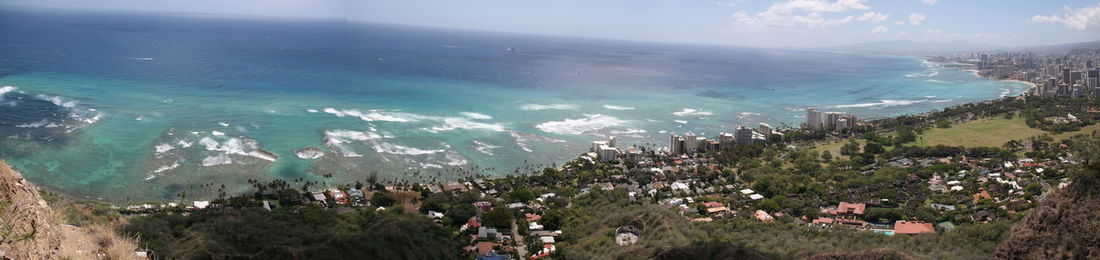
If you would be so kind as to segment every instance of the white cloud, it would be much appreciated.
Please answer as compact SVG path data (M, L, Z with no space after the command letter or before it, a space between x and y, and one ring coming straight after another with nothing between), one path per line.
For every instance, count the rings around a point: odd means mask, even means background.
M889 28L881 25L876 27L870 32L873 33L884 33L889 32Z
M905 21L897 21L893 24L896 25L904 25L905 23Z
M890 16L885 14L872 11L868 12L866 12L862 15L857 18L858 21L871 21L876 23L878 22L885 21Z
M909 22L910 24L915 26L917 25L921 25L923 20L928 17L926 15L914 12L909 15Z
M930 5L934 5L939 2L938 1L938 0L922 0L923 3Z
M1031 22L1040 23L1060 23L1068 28L1076 30L1091 30L1100 29L1100 2L1094 6L1075 9L1064 7L1065 14L1057 14L1049 16L1036 15L1031 18Z
M930 33L934 34L938 33L942 33L942 30L936 29L926 29L921 31L925 33Z
M790 0L773 4L763 11L752 15L744 11L735 12L732 16L736 22L743 25L759 25L773 27L828 27L846 24L858 19L854 16L845 16L841 18L830 18L823 15L823 13L841 13L860 10L867 10L871 8L865 4L866 0L838 0L834 1L822 0ZM876 19L883 14L875 13L865 19Z

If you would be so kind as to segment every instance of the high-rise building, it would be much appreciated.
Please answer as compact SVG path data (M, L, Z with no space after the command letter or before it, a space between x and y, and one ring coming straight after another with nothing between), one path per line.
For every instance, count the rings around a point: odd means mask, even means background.
M1061 79L1063 83L1072 84L1072 82L1070 82L1071 73L1071 69L1067 68L1063 68L1062 71L1062 77Z
M837 127L836 122L837 124L838 119L840 119L842 114L841 112L825 112L825 119L823 123L825 129L836 129Z
M723 133L719 134L718 139L719 143L724 147L728 147L734 143L735 143L735 138L733 134L727 133Z
M765 138L772 135L773 133L773 129L769 124L763 123L759 123L757 132L765 136Z
M1042 96L1052 96L1057 90L1058 86L1057 81L1056 79L1052 77L1048 77L1043 83L1042 88L1042 90L1040 94Z
M1057 91L1056 96L1061 97L1067 97L1071 95L1071 89L1069 84L1064 83L1057 85Z
M699 138L692 133L686 133L682 136L683 142L683 152L688 154L698 152L699 148Z
M813 131L821 130L822 126L822 122L821 113L815 108L810 108L806 109L806 113L807 111L806 118L806 129Z
M738 126L735 130L735 134L734 132L736 142L740 144L747 144L752 143L753 139L753 130L750 128L742 126Z
M838 122L838 129L836 130L850 129L856 127L858 123L858 118L852 114L848 113L844 113L840 118L844 120L843 122Z
M601 145L597 152L597 156L601 162L609 162L617 159L620 152L617 148L612 147L605 145Z
M679 155L684 153L684 143L683 138L674 134L670 134L669 149L669 155Z
M1070 81L1067 83L1072 85L1077 84L1079 83L1084 84L1084 80L1083 76L1085 75L1085 72L1079 71L1075 71L1070 73Z
M1077 83L1079 84L1075 84L1072 86L1072 90L1071 97L1074 98L1079 98L1083 97L1087 94L1086 90L1087 90L1085 86L1081 84Z
M1091 89L1100 88L1100 69L1093 69L1086 72L1086 86Z

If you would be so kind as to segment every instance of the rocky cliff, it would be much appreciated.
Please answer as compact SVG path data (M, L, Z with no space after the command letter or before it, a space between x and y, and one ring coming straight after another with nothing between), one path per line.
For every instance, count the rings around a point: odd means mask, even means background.
M31 184L4 162L0 161L0 259L135 259L135 246L132 239L120 238L108 225L95 225L80 227L65 224Z
M50 259L59 258L62 241L61 231L57 228L59 224L52 210L40 196L37 190L18 173L13 170L6 163L0 162L0 258L21 259Z
M1057 192L1040 203L1039 207L1033 210L1018 223L1014 227L1009 238L1004 241L995 253L995 257L999 259L1100 259L1100 212L1100 192L1088 192L1070 187Z

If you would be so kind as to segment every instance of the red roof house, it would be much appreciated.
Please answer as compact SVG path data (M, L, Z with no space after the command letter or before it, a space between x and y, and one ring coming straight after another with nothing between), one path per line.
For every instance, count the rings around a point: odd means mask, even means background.
M935 229L931 223L924 222L920 221L897 221L894 226L894 234L907 234L930 233L936 233Z

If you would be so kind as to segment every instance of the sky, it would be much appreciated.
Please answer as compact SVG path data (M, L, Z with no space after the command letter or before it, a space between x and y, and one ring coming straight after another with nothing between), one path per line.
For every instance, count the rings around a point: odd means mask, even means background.
M487 31L509 32L591 38L764 47L823 47L880 41L959 41L985 43L1006 47L1047 45L1100 40L1100 1L1096 0L840 0L96 0L2 0L0 6L148 12L166 12L278 17L347 19L368 22Z

